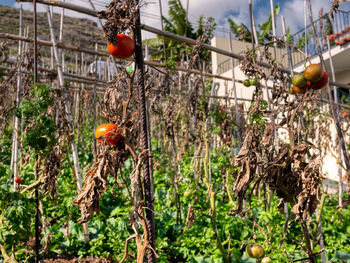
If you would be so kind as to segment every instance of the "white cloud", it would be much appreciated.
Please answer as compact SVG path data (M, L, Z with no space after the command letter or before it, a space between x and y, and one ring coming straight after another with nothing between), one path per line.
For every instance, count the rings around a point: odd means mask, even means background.
M213 17L217 23L219 28L229 28L226 18L230 17L237 23L243 23L250 27L248 0L181 0L182 4L186 9L187 1L189 1L189 19L191 23L196 23L200 15L204 15L206 18ZM274 0L274 5L279 1L281 8L280 13L276 18L277 33L281 35L281 16L283 15L286 20L286 26L290 28L293 33L304 26L304 0ZM161 29L160 21L159 0L148 0L141 10L141 14L142 23ZM260 24L266 21L270 12L270 1L266 0L253 0L253 4L255 12L256 25ZM325 13L329 11L331 3L329 0L311 0L313 12L314 20L318 18L319 8L323 8ZM74 4L90 8L89 0L75 0L69 2ZM98 10L102 10L109 0L93 0ZM69 16L91 18L90 16L67 10L66 9L65 14ZM162 0L163 15L167 17L169 8L168 4L168 0ZM350 3L341 3L340 8L350 10ZM22 3L25 9L32 9L32 3ZM46 7L38 3L38 11L46 11ZM143 32L143 37L154 37L152 33ZM54 7L54 12L60 13L62 8ZM222 35L218 29L216 35ZM14 6L19 7L18 2ZM307 17L307 25L310 20ZM95 17L93 21L98 21ZM259 9L257 13L257 8Z
M287 1L281 10L280 14L277 18L276 22L278 30L278 32L281 32L281 16L284 16L286 21L286 27L291 29L292 34L304 26L304 0L294 0L292 1ZM323 8L323 13L329 12L330 6L330 0L312 0L311 3L313 14L313 21L319 18L318 14L320 9ZM309 24L309 18L307 15L306 19L306 23ZM308 14L308 8L306 4L306 14Z

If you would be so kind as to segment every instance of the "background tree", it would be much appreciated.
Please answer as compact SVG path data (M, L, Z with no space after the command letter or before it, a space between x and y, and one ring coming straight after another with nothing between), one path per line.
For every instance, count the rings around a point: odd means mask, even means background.
M180 0L169 0L169 18L162 17L164 21L165 27L165 31L195 39L203 35L204 28L208 25L208 21L212 21L212 18L205 20L204 16L200 16L197 22L197 27L195 28L187 19L187 13ZM169 38L165 38L166 55L168 59L167 63L170 67L174 66L177 62L182 61L187 61L188 59L186 54L189 54L192 48L186 44L178 40ZM162 60L164 59L164 54L162 42L164 38L158 37L144 41L153 49L157 51L152 54L152 58ZM201 53L201 58L206 59L210 58L209 54L211 54L206 50ZM215 28L216 24L212 23L207 31L210 35ZM211 39L207 39L203 42L209 43Z
M230 25L230 29L233 34L241 41L246 42L251 42L251 33L247 26L242 23L239 25L236 23L231 18L227 18ZM268 19L268 20L261 25L258 25L258 31L257 33L259 41L260 44L264 44L264 43L272 41L272 19L271 12ZM278 3L277 3L274 9L274 16L276 17L280 11L280 7Z

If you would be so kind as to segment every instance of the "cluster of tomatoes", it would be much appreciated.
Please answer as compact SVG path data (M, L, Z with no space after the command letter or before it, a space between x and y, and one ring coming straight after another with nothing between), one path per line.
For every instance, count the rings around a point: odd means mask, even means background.
M305 94L308 89L319 90L323 88L328 82L329 81L328 74L322 70L321 66L317 64L311 64L305 69L303 74L295 74L292 79L292 88L293 92L300 94Z
M257 86L259 82L257 78L256 77L251 79L246 79L243 81L243 85L247 87L253 86Z
M119 134L118 133L118 126L112 123L108 123L110 124L103 124L97 127L95 131L95 137L97 141L101 143L104 142L108 145L113 146L117 145L120 141L122 138L123 137Z
M258 244L251 244L246 247L246 252L249 257L253 258L257 258L259 263L268 263L272 262L271 258L267 256L263 257L265 253L265 252L262 246Z

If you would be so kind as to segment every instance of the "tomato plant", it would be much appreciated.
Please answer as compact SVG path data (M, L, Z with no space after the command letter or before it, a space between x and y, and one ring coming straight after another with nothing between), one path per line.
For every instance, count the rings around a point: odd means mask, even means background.
M133 39L126 35L121 33L118 33L116 37L117 43L115 47L112 43L107 43L107 48L110 54L115 57L123 59L124 58L128 58L133 54L135 47L135 45Z

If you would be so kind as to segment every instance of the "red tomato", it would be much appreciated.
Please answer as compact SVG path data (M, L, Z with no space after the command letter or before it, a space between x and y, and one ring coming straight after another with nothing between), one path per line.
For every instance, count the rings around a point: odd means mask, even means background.
M117 34L116 38L117 40L117 45L115 46L111 43L107 43L107 47L110 54L115 57L118 58L126 58L130 57L133 53L135 48L135 45L133 39L128 36L124 34Z
M328 83L329 77L328 79L328 74L325 72L323 72L323 75L321 79L317 82L312 85L311 86L312 89L317 90L321 89Z
M85 98L89 98L90 96L89 92L88 94L87 92L85 95Z
M22 179L20 177L16 177L14 180L17 184L21 184L22 183Z
M61 156L57 156L57 161L60 162L61 162Z
M117 135L118 129L118 128L115 124L109 123L111 124L103 124L97 127L95 133L95 137L98 142L106 141L107 145L117 145L120 140L121 140L122 136L118 134Z
M224 143L228 146L231 144L229 143L231 142L227 141Z

